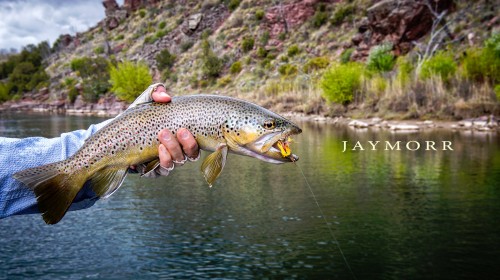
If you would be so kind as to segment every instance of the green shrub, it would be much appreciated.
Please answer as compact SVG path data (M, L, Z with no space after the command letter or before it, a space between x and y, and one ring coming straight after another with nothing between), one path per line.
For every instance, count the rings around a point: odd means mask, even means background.
M18 64L17 64L12 72L9 76L9 82L16 86L17 90L16 91L17 93L21 93L25 91L28 91L32 89L28 85L30 82L32 77L35 73L37 71L34 65L30 62L22 62Z
M355 6L352 4L338 4L336 9L330 21L331 25L338 25L342 23L345 19L353 14L355 10Z
M407 85L411 78L411 74L414 69L413 64L405 57L401 56L400 58L399 56L396 63L398 70L396 78L401 84L403 86Z
M49 81L50 77L43 69L37 71L32 75L30 80L28 84L27 85L27 90L40 89L44 87L48 87L49 85Z
M287 52L288 56L291 57L292 57L298 54L300 51L299 47L296 45L292 45L288 48Z
M94 58L85 57L81 58L77 58L72 60L70 64L72 71L78 72L79 76L83 78L87 78L92 77L98 75L102 75L103 73L107 73L108 63L107 59L99 58Z
M259 9L255 11L255 16L256 20L260 21L261 20L264 18L265 14L265 12L261 9Z
M83 89L82 96L86 101L90 102L94 102L98 100L99 96L107 92L110 88L108 66L109 62L105 59L101 58L94 58L85 57L81 58L73 59L70 64L71 69L79 74L83 81Z
M465 76L468 78L477 82L489 82L494 85L500 81L500 35L497 34L493 36L485 42L484 48L478 49L470 49L466 51L466 55L462 61L462 68Z
M309 60L303 67L303 71L306 73L311 73L320 69L324 69L324 68L328 67L329 63L330 63L328 58L326 57L316 57L309 59Z
M485 48L492 52L497 58L500 58L500 33L496 33L490 38L485 41Z
M209 40L206 40L202 41L202 50L203 52L202 57L203 65L202 70L205 76L209 78L217 78L220 74L222 70L223 66L223 61L214 54L212 50L208 41Z
M354 48L348 48L343 51L340 57L340 62L343 64L350 62L351 60L352 53L354 52Z
M278 67L278 71L281 75L286 77L291 76L297 74L298 70L296 66L289 64L283 64Z
M124 39L124 35L122 34L117 35L114 39L116 41L123 40Z
M318 28L325 24L327 22L328 18L328 13L324 11L316 11L312 18L312 23L314 27Z
M260 39L260 43L263 45L261 46L266 46L270 38L270 33L268 31L264 31L261 36Z
M167 36L168 30L160 30L155 33L155 37L159 39L160 38L164 37L166 34Z
M96 102L99 98L102 95L106 93L109 89L110 88L109 81L101 77L95 77L97 78L91 80L87 79L85 83L84 81L82 96L85 101L90 102Z
M180 44L181 53L182 51L183 53L190 49L194 44L193 41L189 40L185 41Z
M230 76L226 75L228 76L225 76L217 80L217 86L222 87L224 87L230 84L232 80Z
M146 16L146 10L144 9L140 9L139 11L139 15L142 19L143 18Z
M284 41L286 39L287 35L287 33L285 32L283 32L279 34L278 37L278 38L280 41Z
M160 29L164 29L166 26L166 22L165 21L161 21L158 26Z
M172 54L167 50L169 49L165 49L161 51L160 52L156 57L156 60L158 67L159 70L162 71L165 69L169 69L174 65L176 58L176 56Z
M10 100L10 86L6 83L0 82L0 103L3 102Z
M77 88L73 87L71 87L71 89L70 87L68 91L68 95L67 97L70 103L74 103L79 93L78 92Z
M230 73L232 74L236 74L240 73L242 69L242 65L240 61L236 61L238 62L234 62L231 66L230 69Z
M383 44L373 47L370 51L366 64L368 69L379 73L384 72L390 71L394 68L395 60L394 56L392 53L392 48L393 48L392 44L388 43L387 44Z
M208 28L204 30L203 31L200 36L201 39L204 40L209 38L209 37L212 33L212 29Z
M269 58L264 58L260 63L260 65L262 68L269 69L271 65L271 59Z
M443 81L446 82L449 80L456 71L457 66L451 55L447 53L441 51L436 53L436 54L423 62L419 75L419 77L425 80L430 78L434 75L440 76Z
M325 72L320 82L324 97L329 101L342 104L347 104L352 101L355 93L361 88L361 84L363 72L363 66L360 64L355 62L351 62L346 64L334 64Z
M98 55L99 54L103 54L105 50L104 47L105 46L99 46L94 49L94 53Z
M260 47L257 49L257 53L256 53L259 58L264 58L266 57L268 53L266 49L262 47Z
M151 36L146 36L144 40L144 43L148 44L152 44L158 40L159 38L153 35L149 35Z
M135 64L128 61L124 61L123 63L119 63L116 67L111 65L110 70L110 78L112 85L112 91L114 91L116 95L119 99L131 102L136 99L143 90L149 86L152 82L152 78L149 72L149 68L146 64L140 63Z
M246 53L252 50L254 46L254 39L251 37L244 37L242 41L242 51Z
M240 4L240 0L230 0L228 4L228 9L231 11L235 11L233 10L237 9Z

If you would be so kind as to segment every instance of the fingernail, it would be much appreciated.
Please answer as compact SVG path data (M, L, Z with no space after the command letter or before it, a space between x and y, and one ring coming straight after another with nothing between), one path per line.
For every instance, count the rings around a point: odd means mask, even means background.
M162 138L166 141L170 141L172 137L171 133L167 132L164 132L162 136Z
M189 132L186 130L182 130L181 133L181 135L180 135L182 139L187 140L189 137Z
M170 97L170 95L165 91L160 91L157 93L161 96L159 97Z

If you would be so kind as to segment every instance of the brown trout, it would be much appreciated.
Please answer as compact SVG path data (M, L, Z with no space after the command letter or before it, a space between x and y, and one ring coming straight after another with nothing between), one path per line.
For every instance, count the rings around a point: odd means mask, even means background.
M147 163L145 173L151 172L159 165L158 150L158 132L166 127L174 134L182 127L187 128L192 133L201 149L213 152L207 156L201 166L201 170L210 187L224 168L228 152L252 157L271 163L280 163L297 161L298 157L290 152L289 142L290 136L302 133L297 125L274 113L257 105L236 98L208 95L193 95L174 97L170 103L146 103L130 109L120 115L88 139L74 155L62 161L24 170L14 174L14 178L22 182L34 191L39 209L46 224L55 224L61 220L77 194L87 181L96 195L103 198L111 195L119 188L126 176L129 166Z

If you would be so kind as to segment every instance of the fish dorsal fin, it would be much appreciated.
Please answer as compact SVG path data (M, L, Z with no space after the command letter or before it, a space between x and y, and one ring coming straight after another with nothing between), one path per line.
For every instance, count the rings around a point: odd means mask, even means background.
M201 170L203 173L206 180L210 187L220 174L224 167L226 161L228 150L227 144L221 143L214 152L207 156L201 166Z
M103 168L95 173L90 179L90 183L92 188L96 195L102 198L106 198L112 195L121 185L127 174L127 169L123 169Z

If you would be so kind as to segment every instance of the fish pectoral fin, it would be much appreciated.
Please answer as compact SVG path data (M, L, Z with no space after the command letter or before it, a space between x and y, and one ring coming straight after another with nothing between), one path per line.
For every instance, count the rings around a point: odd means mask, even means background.
M121 185L127 174L127 168L122 169L106 167L93 174L89 180L92 188L96 195L102 198L106 198L112 195Z
M203 172L205 179L209 185L210 188L218 177L223 169L225 165L226 160L228 151L228 147L226 143L221 143L214 152L207 156L201 166L201 171Z
M145 169L144 167L143 174L140 176L143 177L149 177L150 173L155 171L154 170L160 165L160 161L158 157L157 159L153 160L146 164Z

